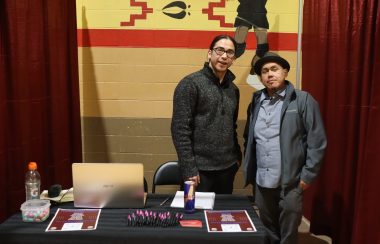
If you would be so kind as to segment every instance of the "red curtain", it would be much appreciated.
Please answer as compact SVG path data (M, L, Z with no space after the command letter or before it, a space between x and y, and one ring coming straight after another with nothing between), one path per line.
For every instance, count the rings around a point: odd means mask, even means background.
M310 0L304 1L302 59L303 89L309 91L319 101L324 118L328 139L327 152L320 176L310 190L305 193L305 214L311 221L311 231L317 234L326 234L332 237L334 243L341 243L345 244L354 243L380 243L380 197L377 178L380 172L380 72L380 7L377 0Z
M79 94L76 31L76 11L75 0L56 0L52 1L38 0L1 0L0 5L0 108L0 190L2 194L0 201L0 222L13 213L19 212L20 204L25 201L24 176L29 161L37 161L42 180L42 189L46 189L50 184L59 183L66 188L72 186L71 171L71 162L76 161L81 161L81 140Z

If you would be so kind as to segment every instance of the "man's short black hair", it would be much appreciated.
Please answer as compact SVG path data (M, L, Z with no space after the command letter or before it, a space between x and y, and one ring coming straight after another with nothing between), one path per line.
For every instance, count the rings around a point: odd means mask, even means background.
M217 42L222 39L227 39L233 42L234 47L235 51L236 49L237 44L234 38L228 35L219 35L217 36L216 36L213 40L210 45L209 50L213 50L214 47Z

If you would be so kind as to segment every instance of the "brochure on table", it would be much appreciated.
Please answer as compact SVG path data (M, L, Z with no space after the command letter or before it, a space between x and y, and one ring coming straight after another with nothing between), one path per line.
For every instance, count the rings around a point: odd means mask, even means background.
M213 192L195 192L195 208L198 209L209 209L209 210L213 209L214 205L215 197L215 193ZM174 208L184 208L184 192L182 191L177 191L173 200L170 206Z
M207 210L204 212L206 221L208 232L221 232L219 233L228 232L256 232L256 229L253 223L246 210L227 210L213 211Z
M54 217L49 224L46 231L68 231L89 230L96 230L101 209L63 209L59 208L56 212Z

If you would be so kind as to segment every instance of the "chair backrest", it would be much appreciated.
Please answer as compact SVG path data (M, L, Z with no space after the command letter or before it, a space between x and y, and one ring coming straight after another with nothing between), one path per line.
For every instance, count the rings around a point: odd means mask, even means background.
M148 193L148 184L146 179L144 176L144 192L147 193Z
M156 193L155 192L156 185L177 185L181 187L182 189L183 182L179 166L177 161L168 161L159 166L155 172L153 179L152 189L152 193Z

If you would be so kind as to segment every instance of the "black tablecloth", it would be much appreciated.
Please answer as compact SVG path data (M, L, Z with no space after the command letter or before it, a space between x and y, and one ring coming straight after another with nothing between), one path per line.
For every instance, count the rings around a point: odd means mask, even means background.
M21 212L12 216L0 225L0 243L89 243L93 244L98 243L147 243L151 244L172 243L179 244L194 243L198 244L203 243L211 243L215 244L228 243L264 243L265 234L262 224L253 210L251 203L246 196L226 195L216 195L214 210L247 210L258 232L234 233L208 233L203 211L199 210L192 214L185 214L183 219L195 219L202 220L203 228L184 228L179 226L171 227L128 227L126 224L126 216L130 213L135 212L135 209L102 209L96 230L88 231L74 231L44 232L58 208L73 208L73 203L62 204L51 208L50 216L44 223L26 223L22 221ZM182 212L182 209L174 209L170 208L171 199L163 206L159 205L168 195L149 194L147 199L146 208L157 211L165 210L171 210Z

